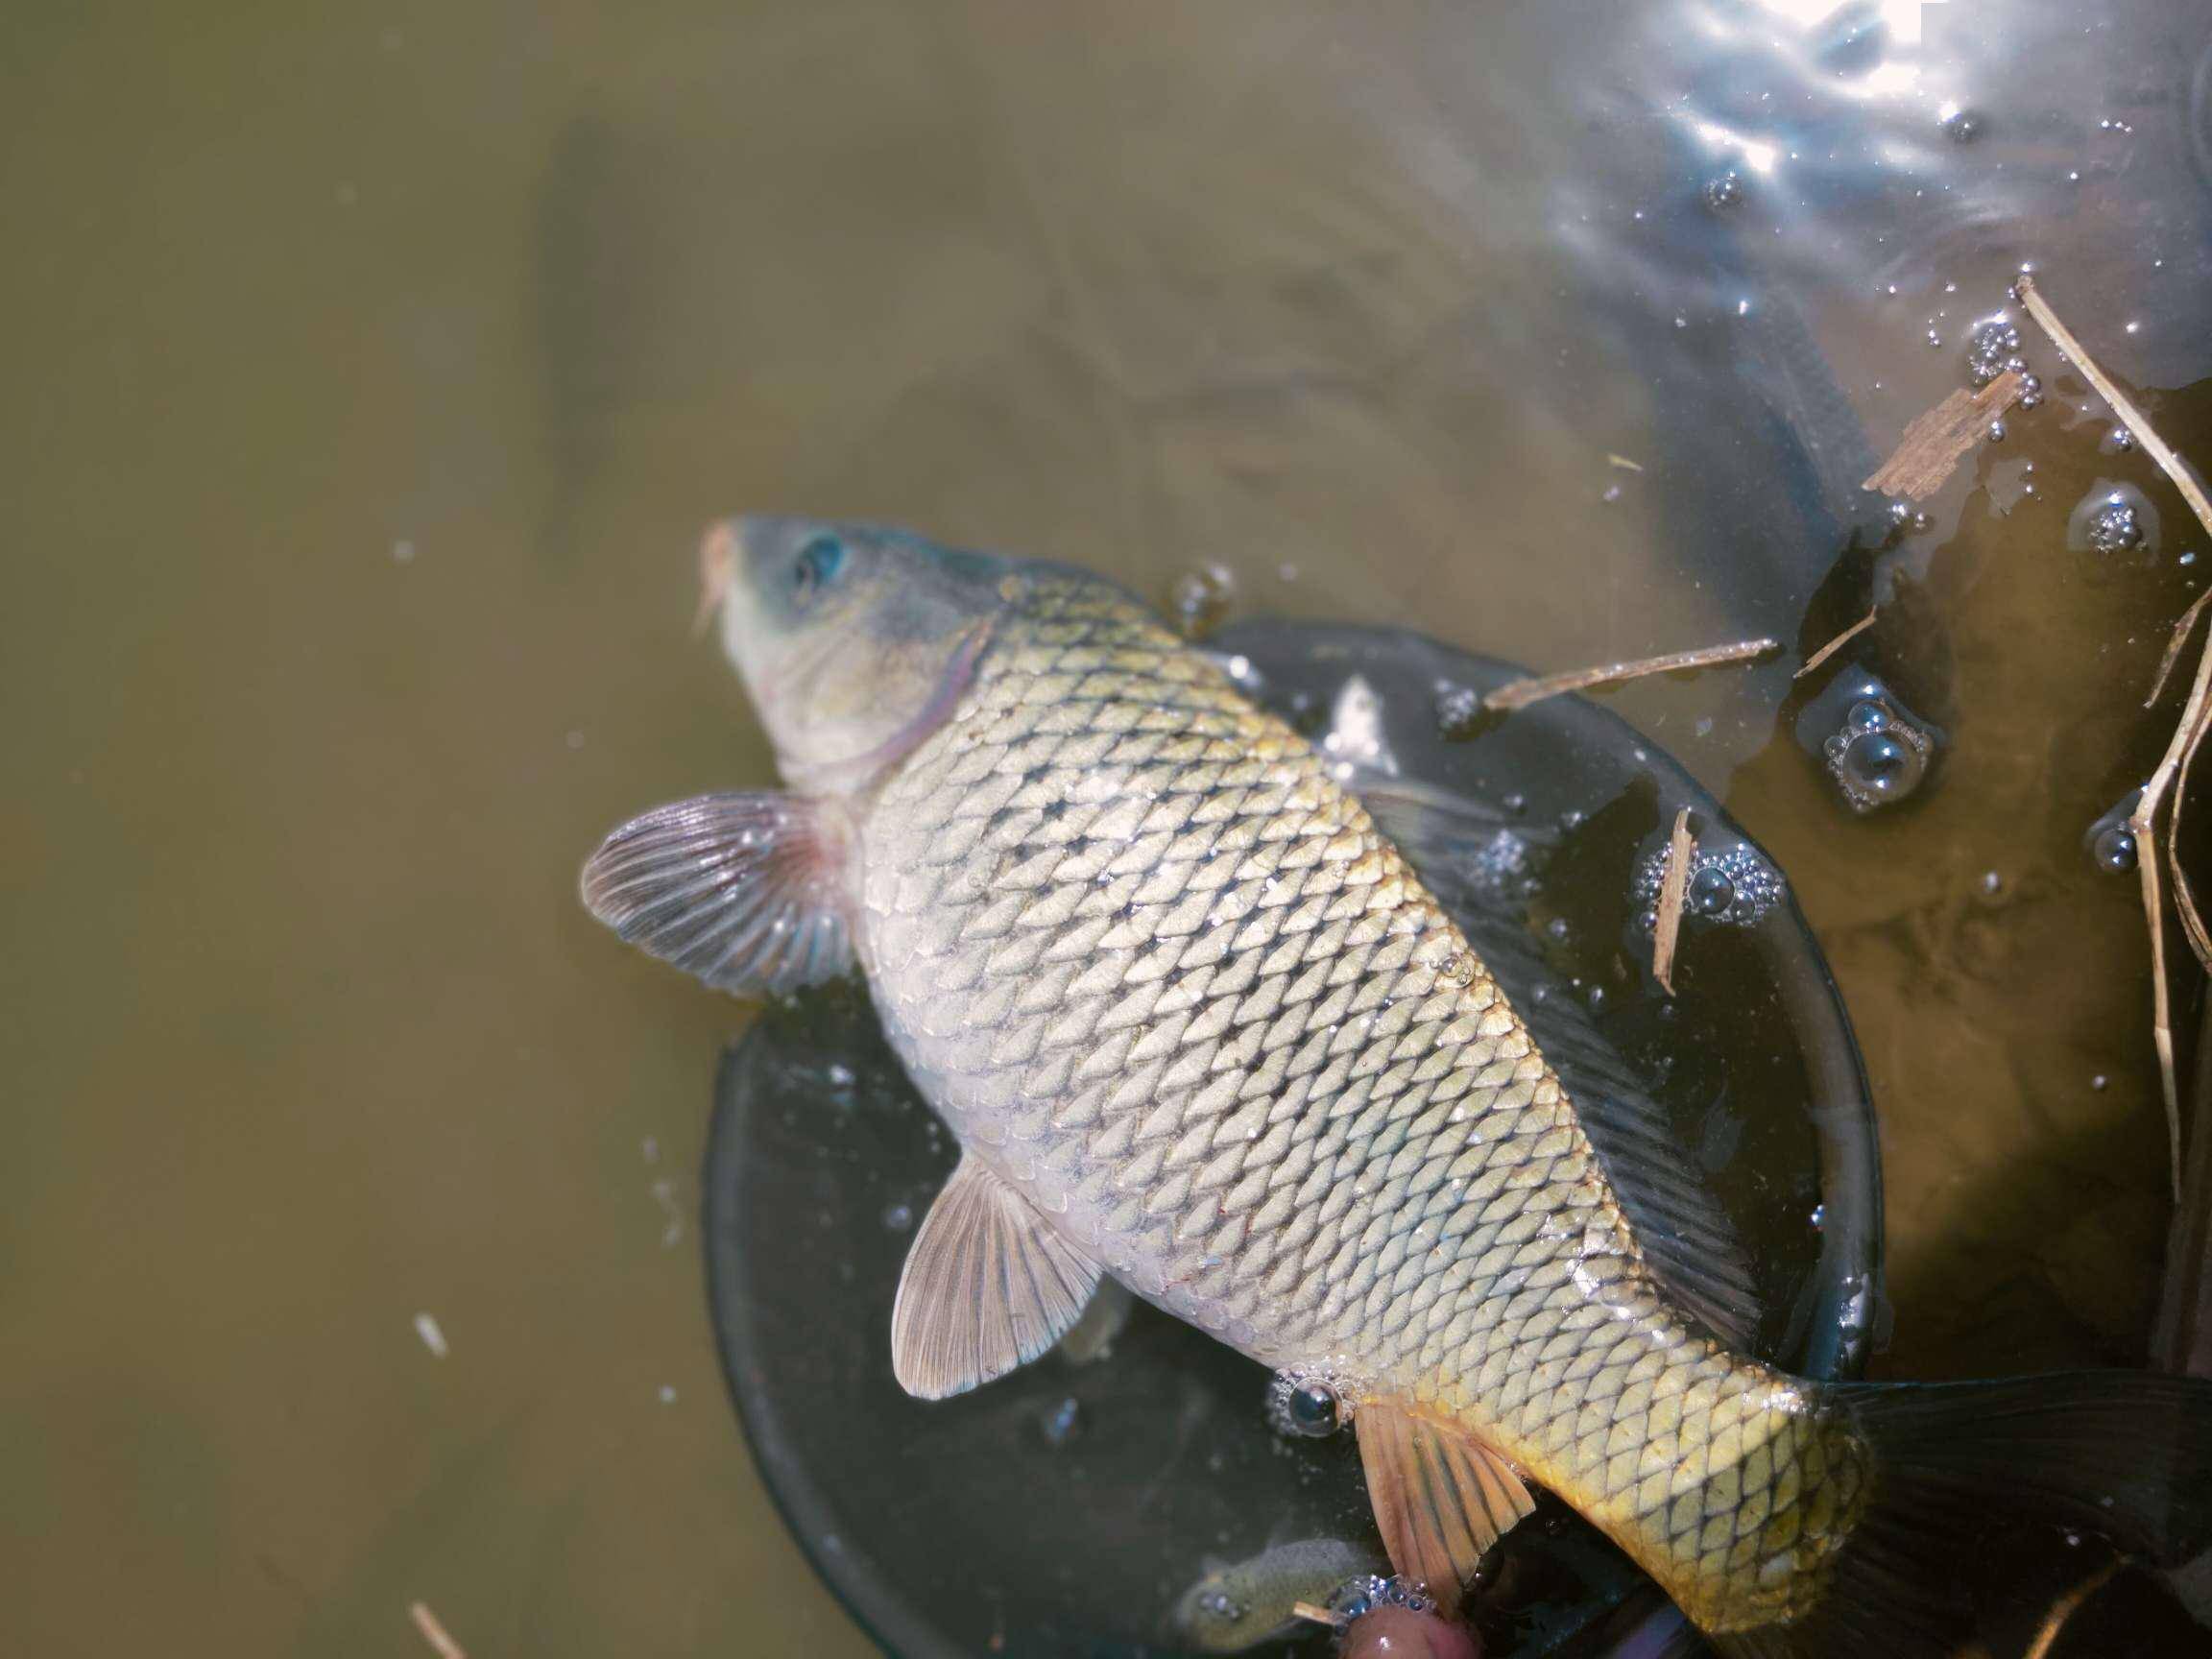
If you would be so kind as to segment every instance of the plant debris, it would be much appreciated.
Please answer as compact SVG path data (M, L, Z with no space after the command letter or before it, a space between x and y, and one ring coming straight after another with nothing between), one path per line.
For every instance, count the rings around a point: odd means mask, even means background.
M2022 274L2016 287L2025 307L2075 367L2107 403L2146 452L2166 472L2207 532L2212 534L2212 501L2178 456L2166 445L2142 415L2094 361L2056 315L2030 276Z
M2212 971L2212 934L2208 936L2179 860L2177 834L2180 800L2192 760L2212 718L2212 645L2200 651L2188 698L2167 749L2146 783L2127 824L2138 844L2138 868L2152 960L2153 1035L2168 1122L2175 1197L2181 1199L2181 1121L2173 1028L2174 992L2167 962L2163 878L2171 878L2176 915L2200 962ZM2022 275L2016 288L2026 308L2070 363L2104 399L2133 438L2175 483L2207 533L2212 535L2212 504L2188 469L2060 321L2030 276ZM2156 835L2156 814L2170 789L2176 797L2163 844ZM2169 658L2177 658L2196 606L2177 628ZM2153 703L2174 662L2163 663L2152 699Z
M1645 468L1633 460L1616 453L1607 452L1606 461L1613 467L1640 473L1645 472Z
M1780 642L1770 637L1541 676L1516 679L1484 694L1480 706L1487 710L1515 710L1553 696L1663 673L1695 669L1752 660L1781 650Z
M1802 679L1815 670L1846 643L1873 625L1877 617L1879 608L1871 608L1865 616L1829 640L1813 653L1793 675L1791 679Z
M1979 391L1959 390L1909 424L1896 449L1862 486L1866 489L1920 501L1939 491L1960 459L1987 435L1991 423L2019 397L2025 383L2021 373L2007 370Z
M1673 997L1672 970L1693 860L1694 844L1689 826L1690 807L1679 808L1670 837L1658 895L1652 954L1652 974L1669 998Z
M1342 1614L1310 1601L1300 1600L1292 1603L1290 1611L1297 1618L1341 1630L1350 1624L1351 1620Z
M2208 589L2188 608L2177 621L2143 706L2148 710L2158 702L2174 667L2178 660L2197 620L2212 598L2212 589Z
M410 1617L429 1647L443 1659L468 1659L465 1651L445 1627L425 1602L416 1601L409 1606Z

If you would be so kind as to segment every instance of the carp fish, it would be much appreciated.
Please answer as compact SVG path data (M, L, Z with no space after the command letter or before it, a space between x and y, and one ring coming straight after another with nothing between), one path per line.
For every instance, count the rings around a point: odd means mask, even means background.
M1545 1486L1615 1541L1726 1654L1947 1651L1970 1618L1957 1560L1987 1517L2051 1519L2164 1558L2212 1534L2212 1385L2126 1371L1934 1385L1813 1382L1746 1353L1724 1280L1660 1203L1623 1196L1669 1190L1592 1133L1594 1119L1409 856L1419 828L1393 804L1384 823L1309 743L1118 586L1076 568L951 549L899 530L761 516L716 526L701 548L707 605L774 747L787 793L716 793L654 809L613 831L584 868L584 902L622 936L726 992L760 997L859 971L897 1054L963 1153L913 1241L894 1303L889 1361L910 1394L958 1395L1045 1353L1108 1279L1270 1367L1334 1391L1355 1429L1376 1521L1392 1565L1451 1605L1489 1547Z

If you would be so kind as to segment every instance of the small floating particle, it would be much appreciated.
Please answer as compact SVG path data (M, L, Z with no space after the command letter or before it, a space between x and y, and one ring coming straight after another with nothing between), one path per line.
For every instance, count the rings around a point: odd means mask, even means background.
M465 1651L426 1603L417 1600L409 1605L410 1618L429 1647L443 1659L468 1659Z
M421 1340L433 1357L441 1359L448 1356L449 1350L447 1341L437 1319L427 1310L413 1315L413 1326Z

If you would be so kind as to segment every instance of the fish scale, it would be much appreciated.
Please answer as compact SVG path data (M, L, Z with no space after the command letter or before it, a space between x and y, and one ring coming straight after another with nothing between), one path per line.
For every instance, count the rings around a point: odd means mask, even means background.
M1822 1561L1857 1511L1865 1455L1847 1429L1819 1417L1806 1385L1724 1351L1675 1310L1652 1278L1563 1088L1456 928L1310 748L1120 594L1099 583L1030 577L952 714L894 771L862 812L859 940L891 1040L965 1143L1131 1288L1268 1364L1330 1375L1351 1398L1394 1393L1448 1414L1584 1510L1714 1631L1751 1626L1815 1594Z

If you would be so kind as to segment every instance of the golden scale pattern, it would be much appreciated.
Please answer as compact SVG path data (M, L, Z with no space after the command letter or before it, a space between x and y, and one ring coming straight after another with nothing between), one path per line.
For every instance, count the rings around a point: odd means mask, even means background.
M962 1139L1133 1287L1268 1364L1323 1368L1370 1395L1398 1394L1454 1416L1611 1533L1711 1628L1774 1618L1804 1594L1831 1539L1856 1514L1863 1462L1855 1438L1813 1415L1802 1384L1722 1350L1672 1310L1649 1276L1561 1087L1456 929L1302 738L1248 703L1218 670L1102 583L1039 579L1001 627L956 715L900 768L869 809L862 830L870 979L893 1038Z

